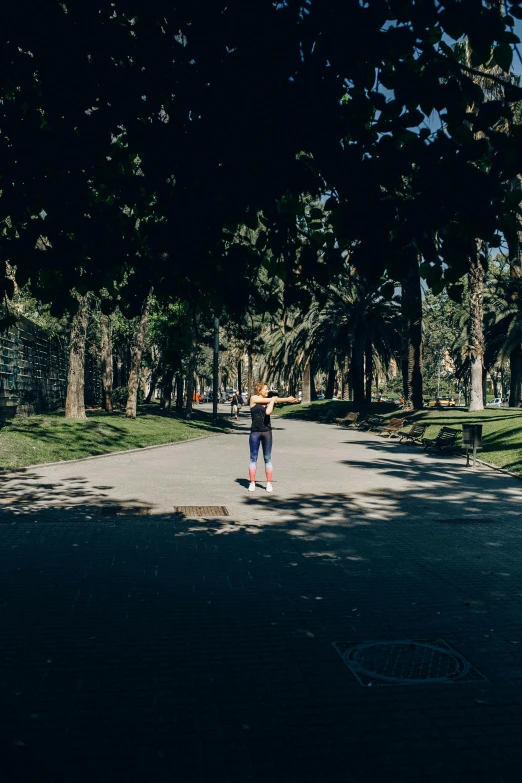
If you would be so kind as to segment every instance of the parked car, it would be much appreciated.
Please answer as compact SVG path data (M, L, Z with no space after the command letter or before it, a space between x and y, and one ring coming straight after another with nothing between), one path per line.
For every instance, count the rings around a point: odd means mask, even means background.
M200 404L207 403L209 403L213 401L213 396L211 392L210 392L200 397L200 401L199 399Z
M318 394L317 395L317 400L323 400L325 399L325 395L321 393L320 393Z
M456 403L454 399L449 397L437 397L435 398L431 398L427 404L427 408L444 407L455 407Z
M499 408L503 406L503 400L500 398L495 398L490 402L486 404L486 408L487 407Z

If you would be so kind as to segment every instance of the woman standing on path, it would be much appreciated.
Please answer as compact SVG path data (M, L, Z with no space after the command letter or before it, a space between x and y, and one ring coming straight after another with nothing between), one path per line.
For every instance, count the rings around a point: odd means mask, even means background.
M270 419L275 403L280 402L298 403L298 400L294 397L280 398L276 396L269 397L268 385L264 382L257 382L254 386L254 393L250 398L249 403L252 420L249 442L250 450L249 477L249 491L255 491L255 482L257 462L260 444L262 446L267 480L266 491L272 493L272 464L271 460L272 444L272 429Z

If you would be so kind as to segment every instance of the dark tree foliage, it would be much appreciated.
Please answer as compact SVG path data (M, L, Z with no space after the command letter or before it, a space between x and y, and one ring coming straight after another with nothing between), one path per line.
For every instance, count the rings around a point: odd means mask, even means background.
M412 246L425 258L422 273L433 285L456 282L463 273L477 237L495 246L504 215L518 205L521 195L505 188L522 170L521 127L513 126L509 135L496 129L522 92L506 83L500 100L487 102L473 75L492 58L506 73L511 65L514 17L522 18L521 0L394 0L256 0L190 0L142 2L135 0L96 0L86 3L21 0L9 4L4 20L2 92L2 209L4 256L16 267L19 284L30 278L59 310L73 286L81 293L122 284L126 305L135 307L153 284L155 291L238 311L250 295L255 269L261 261L291 289L336 275L348 249L352 264L370 278L402 279ZM324 214L318 215L310 244L296 259L302 194L330 194ZM472 50L471 68L459 63L449 44L466 34ZM239 225L255 229L255 243L229 244Z

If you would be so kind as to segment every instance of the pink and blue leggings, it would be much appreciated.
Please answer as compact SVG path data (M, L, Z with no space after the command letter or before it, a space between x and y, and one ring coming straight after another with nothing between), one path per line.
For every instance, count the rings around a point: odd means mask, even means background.
M251 432L249 440L250 452L249 475L250 482L255 482L257 462L260 444L262 447L265 464L266 479L268 483L272 481L272 463L271 459L272 445L272 431L265 432Z

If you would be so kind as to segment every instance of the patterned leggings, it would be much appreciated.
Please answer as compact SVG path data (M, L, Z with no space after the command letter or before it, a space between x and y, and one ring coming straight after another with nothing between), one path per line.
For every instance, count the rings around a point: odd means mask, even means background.
M262 446L263 454L265 463L266 481L272 482L272 463L271 459L272 445L272 431L265 432L251 432L249 440L250 450L249 477L250 482L254 482L256 475L256 469L260 443Z

